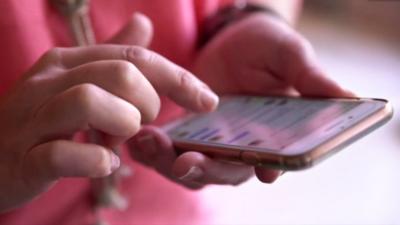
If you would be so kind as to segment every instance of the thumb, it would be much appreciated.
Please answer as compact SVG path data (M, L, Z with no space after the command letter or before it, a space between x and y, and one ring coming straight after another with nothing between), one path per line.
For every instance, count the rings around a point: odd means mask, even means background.
M150 45L153 35L153 26L150 18L141 13L134 13L130 20L125 25L119 32L110 39L107 43L119 44L130 45L137 45L143 47L147 47Z
M166 133L165 133L160 129L154 126L150 125L146 125L132 138L127 142L129 148L129 152L132 158L144 164L157 169L160 172L168 176L168 171L169 173L171 167L176 158L176 154L172 142Z

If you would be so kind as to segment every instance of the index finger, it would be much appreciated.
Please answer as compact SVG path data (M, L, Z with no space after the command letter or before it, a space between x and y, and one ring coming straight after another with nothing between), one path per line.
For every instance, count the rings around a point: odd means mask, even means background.
M166 95L180 105L187 108L198 111L210 111L214 109L218 102L218 98L206 85L187 70L175 64L164 57L154 52L138 46L110 45L98 45L87 47L79 47L60 50L59 56L60 60L60 64L67 68L72 68L90 62L101 60L109 60L113 59L120 60L125 60L135 65L145 76L159 94Z

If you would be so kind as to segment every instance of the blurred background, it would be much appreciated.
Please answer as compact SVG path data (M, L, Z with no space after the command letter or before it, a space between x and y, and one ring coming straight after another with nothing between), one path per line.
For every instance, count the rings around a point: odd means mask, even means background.
M312 43L323 66L331 77L360 96L382 98L388 99L395 108L394 118L381 128L345 149L333 157L311 169L299 172L288 172L272 185L262 184L255 179L238 187L222 187L212 186L203 191L214 224L400 224L400 56L400 0L305 0L304 9L299 21L298 28Z

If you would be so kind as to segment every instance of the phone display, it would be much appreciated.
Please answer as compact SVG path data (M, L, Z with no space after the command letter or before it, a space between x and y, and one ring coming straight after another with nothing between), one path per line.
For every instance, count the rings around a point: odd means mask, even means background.
M276 97L231 96L222 98L216 112L188 116L167 126L167 131L177 148L183 151L188 150L201 151L214 157L220 157L253 164L276 167L283 169L300 169L308 167L331 152L338 150L389 119L391 115L391 109L385 100L365 99L323 99Z

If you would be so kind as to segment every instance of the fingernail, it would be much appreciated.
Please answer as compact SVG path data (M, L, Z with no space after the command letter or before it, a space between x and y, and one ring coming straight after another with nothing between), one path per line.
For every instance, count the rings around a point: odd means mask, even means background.
M203 175L204 173L202 169L196 166L192 166L187 172L187 173L182 176L179 177L180 180L189 181L194 181L200 179Z
M137 138L137 142L139 149L140 150L146 153L146 155L153 155L157 153L157 149L156 144L154 137L155 136L149 135L144 135L146 136L139 137Z
M120 167L120 160L118 156L116 154L112 153L111 154L111 171L114 171Z
M218 96L211 91L207 89L203 89L201 95L201 103L204 108L208 110L212 110L216 108L218 104L219 100Z

